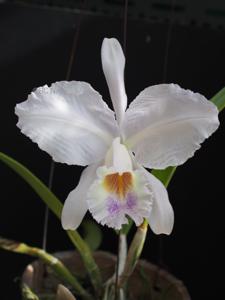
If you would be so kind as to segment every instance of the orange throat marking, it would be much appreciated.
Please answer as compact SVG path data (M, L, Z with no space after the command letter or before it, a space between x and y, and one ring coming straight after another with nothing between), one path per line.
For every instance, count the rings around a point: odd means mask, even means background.
M124 172L121 176L119 173L115 173L111 174L105 176L103 183L103 184L105 188L109 193L113 193L117 195L120 199L124 199L128 191L132 188L133 184L133 178L132 173L128 172Z

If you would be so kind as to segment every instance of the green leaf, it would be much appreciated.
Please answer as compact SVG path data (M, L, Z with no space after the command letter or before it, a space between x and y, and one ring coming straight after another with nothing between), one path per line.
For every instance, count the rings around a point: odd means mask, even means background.
M58 198L54 195L44 183L40 180L30 171L24 166L12 158L1 152L0 153L0 160L10 167L12 169L24 179L33 189L40 197L46 204L56 215L59 219L61 217L62 205L62 204Z
M220 112L224 109L225 105L225 87L219 91L216 95L211 98L211 100L217 107Z
M49 189L45 184L41 181L30 171L24 166L12 158L1 152L0 153L0 160L12 169L26 181L34 190L52 211L60 220L63 205L60 201ZM100 271L97 265L94 260L93 256L89 247L82 238L76 230L72 231L67 229L67 233L70 239L77 249L83 258L84 264L88 272L95 290L97 291L101 290L102 285L101 280L101 276Z
M83 236L84 241L88 244L91 250L93 251L97 250L100 246L102 241L102 232L100 228L96 223L96 222L90 220L86 220L82 222Z
M165 187L169 187L168 186L176 170L176 167L169 167L163 170L152 170L152 172L151 173L156 177L163 183Z
M152 172L151 173L161 181L165 186L165 187L169 187L168 186L176 170L176 167L169 167L163 170L152 170ZM220 113L224 108L225 106L225 88L223 88L214 96L212 97L210 101L214 103L217 107Z

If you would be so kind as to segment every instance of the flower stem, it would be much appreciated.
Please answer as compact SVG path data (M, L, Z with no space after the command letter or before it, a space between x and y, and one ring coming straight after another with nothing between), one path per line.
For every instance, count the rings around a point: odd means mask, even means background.
M67 233L74 245L75 245L83 260L84 265L88 273L91 280L92 284L95 289L97 296L100 296L102 292L102 287L103 287L102 283L101 274L99 268L94 259L91 251L89 247L81 237L77 231L75 231L67 230Z
M121 289L125 284L134 270L138 260L140 257L145 241L147 233L148 225L148 223L145 219L144 221L138 228L133 239L129 248L127 258L124 269L122 273L119 278L119 282L118 284Z
M77 294L81 296L83 299L88 300L93 300L93 299L89 293L83 288L77 280L60 260L42 249L34 247L28 246L27 244L13 241L8 239L0 238L0 248L22 254L26 254L32 256L37 257L40 259L54 271L54 273L68 284L72 286Z
M115 296L114 300L118 300L118 286L119 272L120 256L121 240L121 231L119 231L118 236L118 247L117 260L116 264L115 279Z
M120 298L119 277L122 273L124 269L127 255L127 246L126 235L121 231L120 230L118 237L118 251L116 268L115 277L115 300L121 299Z

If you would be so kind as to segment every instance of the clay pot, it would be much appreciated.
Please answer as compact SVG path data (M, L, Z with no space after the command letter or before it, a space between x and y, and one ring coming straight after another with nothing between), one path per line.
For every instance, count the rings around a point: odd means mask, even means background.
M191 300L191 299L186 288L181 281L177 279L166 271L144 260L140 260L133 274L130 278L128 284L128 295L127 300ZM38 294L41 300L46 300L55 299L55 295L57 286L60 282L52 273L50 269L45 266L41 261L37 260L32 263L34 272L32 276L30 276L29 267L25 269L22 280ZM87 281L87 276L81 259L78 253L70 251L60 252L56 253L56 255L80 280L88 290ZM102 276L104 281L111 277L114 272L116 259L114 255L101 251L97 251L94 255L95 259L101 270Z

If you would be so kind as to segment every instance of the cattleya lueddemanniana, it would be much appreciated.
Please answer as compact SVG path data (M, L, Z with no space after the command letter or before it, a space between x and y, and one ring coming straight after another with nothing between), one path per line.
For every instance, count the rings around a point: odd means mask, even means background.
M65 229L77 229L88 209L96 221L102 224L117 229L128 222L127 215L139 226L146 217L152 230L157 234L170 234L172 230L174 221L174 213L168 198L167 190L160 181L144 168L164 169L169 166L177 166L182 164L200 148L200 144L216 130L219 125L217 108L203 96L198 93L183 89L175 84L162 84L151 86L143 90L127 108L127 96L125 91L124 78L125 57L118 41L113 38L109 39L105 38L102 43L101 56L104 74L107 82L115 113L109 108L100 95L87 82L71 81L64 81L53 83L50 87L46 85L38 88L28 96L27 101L17 105L15 111L19 118L18 125L22 132L38 144L40 148L50 154L55 161L72 165L88 166L82 173L79 184L68 196L65 202L62 213L62 224Z

